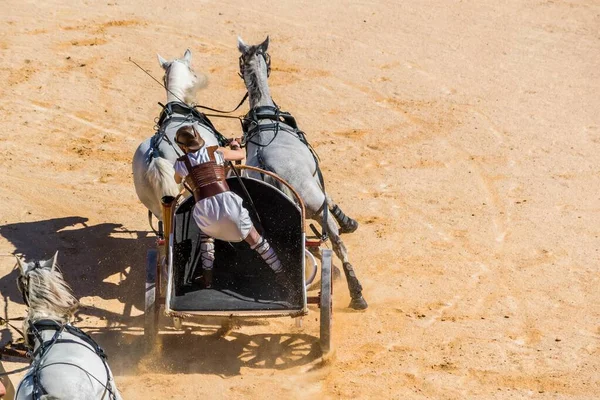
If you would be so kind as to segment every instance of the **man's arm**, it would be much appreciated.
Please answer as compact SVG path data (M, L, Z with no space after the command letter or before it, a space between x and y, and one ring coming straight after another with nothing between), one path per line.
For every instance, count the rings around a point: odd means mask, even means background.
M180 175L176 172L174 176L174 179L177 184L181 184L181 183L183 179Z
M246 155L244 150L240 146L237 141L233 140L230 144L230 148L219 147L217 150L219 152L223 155L224 159L228 161L240 161L244 159Z

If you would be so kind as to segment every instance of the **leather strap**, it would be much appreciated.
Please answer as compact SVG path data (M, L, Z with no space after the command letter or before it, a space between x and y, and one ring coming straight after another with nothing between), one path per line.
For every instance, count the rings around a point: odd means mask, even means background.
M188 154L184 154L180 159L184 159L183 160L186 166L186 168L188 172L188 176L192 173L192 169L191 162L190 162Z
M230 190L229 186L225 180L218 176L223 175L223 167L216 164L214 154L218 148L218 146L208 146L207 150L209 158L211 161L192 167L191 163L187 154L179 159L184 162L188 171L186 181L191 188L196 202L201 200ZM208 173L208 177L212 180L211 174L214 174L214 178L221 180L202 185L202 181L207 177L200 171L197 170L200 169L204 169L204 173Z
M228 185L225 181L219 181L207 185L195 188L193 192L196 202L206 198L211 197L217 194L229 191L230 189Z
M218 148L218 146L208 146L207 148L207 152L210 160L212 161L216 161L215 157L214 155Z

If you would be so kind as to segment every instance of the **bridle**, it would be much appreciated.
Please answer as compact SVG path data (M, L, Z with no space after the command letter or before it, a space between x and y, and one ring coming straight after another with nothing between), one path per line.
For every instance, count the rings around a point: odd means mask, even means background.
M27 273L25 282L23 281L23 277L19 277L18 282L17 280L19 290L20 290L23 300L27 307L31 306L29 303L30 277L30 273L37 269L41 269L42 267L39 261L35 261L33 267Z
M259 49L253 53L256 55L261 55L263 58L267 66L267 77L269 77L271 72L271 59L269 54L265 51L261 49ZM244 76L245 66L245 61L243 53L239 58L239 75L243 80Z

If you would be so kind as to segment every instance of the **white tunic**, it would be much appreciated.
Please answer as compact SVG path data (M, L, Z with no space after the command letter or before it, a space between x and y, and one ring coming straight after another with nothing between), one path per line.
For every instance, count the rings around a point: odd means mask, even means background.
M223 241L236 242L244 241L253 226L247 210L243 207L241 198L232 191L227 191L201 200L195 204L193 216L199 228L207 235ZM207 145L192 153L188 153L188 157L192 166L210 161L207 150ZM180 176L185 178L189 174L184 161L176 161L174 165L174 169ZM220 165L224 165L224 160L223 155L219 152L214 152L216 162Z

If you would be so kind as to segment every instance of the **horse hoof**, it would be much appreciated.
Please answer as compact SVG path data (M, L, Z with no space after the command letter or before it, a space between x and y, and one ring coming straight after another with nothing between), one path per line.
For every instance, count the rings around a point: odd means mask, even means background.
M356 298L352 298L349 307L355 310L364 310L369 307L365 299L361 296Z
M353 221L340 227L340 234L352 233L356 231L357 230L359 225L357 221L351 220Z

